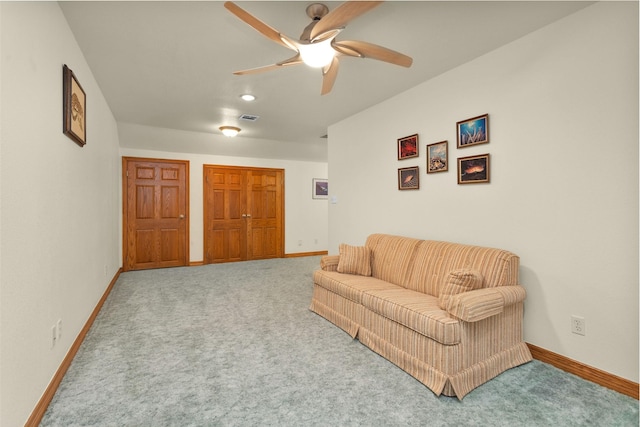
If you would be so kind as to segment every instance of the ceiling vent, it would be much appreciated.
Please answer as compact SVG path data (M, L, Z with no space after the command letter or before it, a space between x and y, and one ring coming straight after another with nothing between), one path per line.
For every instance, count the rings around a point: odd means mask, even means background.
M254 122L258 120L259 118L259 116L247 114L243 114L238 118L241 120Z

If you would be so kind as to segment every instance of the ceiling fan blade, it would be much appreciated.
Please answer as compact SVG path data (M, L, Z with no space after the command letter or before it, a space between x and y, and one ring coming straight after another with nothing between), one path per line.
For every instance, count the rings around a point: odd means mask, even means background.
M409 67L412 65L413 59L406 55L384 47L370 43L361 41L335 41L332 45L337 51L345 55L374 59L405 67Z
M246 75L259 73L268 71L283 67L295 65L303 63L302 59L301 59L299 54L284 61L278 62L278 63L260 67L244 70L236 71L232 73L235 75Z
M291 49L293 48L282 40L280 32L261 21L231 1L224 2L224 7L240 19L249 25L269 39L285 47Z
M337 55L335 56L330 64L324 67L322 71L323 76L323 80L321 94L322 95L329 93L332 89L336 79L339 67L339 63Z
M380 1L347 1L328 13L328 14L320 19L310 32L310 37L312 41L324 33L333 30L345 27L349 22L372 9L384 2Z

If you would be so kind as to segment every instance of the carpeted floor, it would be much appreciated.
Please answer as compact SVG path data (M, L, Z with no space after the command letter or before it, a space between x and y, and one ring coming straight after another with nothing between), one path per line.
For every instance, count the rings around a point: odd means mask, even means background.
M312 289L312 271L319 266L319 256L122 273L41 421L43 426L456 426L639 426L639 412L636 400L573 376L537 360L506 372L467 395L461 402L454 398L436 397L429 389L322 318L308 310Z

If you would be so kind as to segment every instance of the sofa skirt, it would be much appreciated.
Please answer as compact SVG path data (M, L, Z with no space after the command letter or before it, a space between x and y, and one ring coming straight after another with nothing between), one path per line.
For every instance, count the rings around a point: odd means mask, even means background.
M359 321L362 317L363 307L359 304L338 295L318 285L314 285L313 295L310 307L310 310L326 319L346 332L353 338L356 338L359 328Z
M528 347L522 340L522 331L510 325L517 324L513 319L521 318L523 309L522 302L505 308L505 312L487 319L471 323L464 322L462 340L459 344L445 345L423 335L396 322L369 310L363 306L315 284L310 310L321 316L346 332L353 338L357 338L361 343L399 367L422 383L437 395L454 396L461 399L472 390L510 368L523 364L532 360ZM510 330L503 330L497 325L502 325ZM478 340L477 336L485 336L485 339Z

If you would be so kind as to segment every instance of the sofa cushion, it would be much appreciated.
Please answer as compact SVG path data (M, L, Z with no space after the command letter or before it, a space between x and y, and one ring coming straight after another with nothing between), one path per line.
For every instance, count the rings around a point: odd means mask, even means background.
M461 338L461 330L459 321L451 316L439 307L438 298L399 287L395 289L366 290L362 295L362 303L364 307L378 314L403 325L419 333L446 345L454 345L459 343Z
M451 297L451 296L475 289L481 288L483 283L483 277L479 271L471 269L461 269L453 271L449 274L445 283L440 291L439 302L440 309L447 310L447 305Z
M371 262L372 276L399 286L406 287L407 278L412 268L412 264L414 260L416 249L422 241L417 239L404 237L381 234L373 234L368 237L365 245L371 250Z
M319 286L357 303L361 303L361 298L364 291L370 289L397 289L399 287L390 283L371 277L348 274L339 273L335 271L330 271L316 270L314 273L314 283Z
M483 287L492 287L518 284L519 257L514 254L505 250L476 246L455 243L425 240L416 251L415 259L420 261L414 263L411 272L404 287L413 290L435 296L439 296L450 272L460 269L471 269L479 271L484 279Z
M339 251L340 254L337 269L338 273L353 274L364 276L371 276L371 272L370 249L364 246L353 246L345 244L339 244Z

